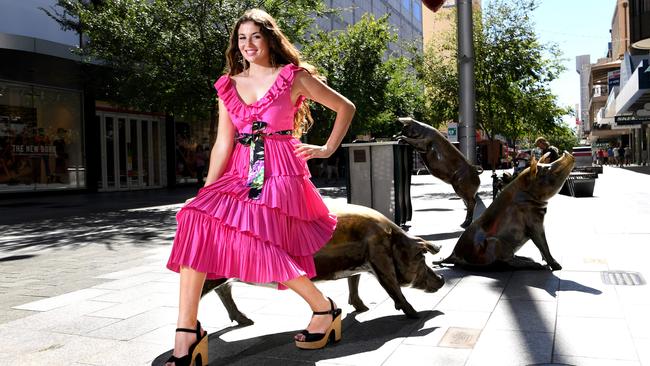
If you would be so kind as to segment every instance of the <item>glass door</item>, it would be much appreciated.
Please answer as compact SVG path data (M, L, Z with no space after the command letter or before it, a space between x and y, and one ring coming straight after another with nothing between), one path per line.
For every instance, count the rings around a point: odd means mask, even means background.
M103 191L124 190L161 187L162 183L161 175L162 167L162 130L159 125L160 121L156 119L138 118L133 115L103 113L99 112L98 121L100 125L102 169L101 179L98 183L99 190Z

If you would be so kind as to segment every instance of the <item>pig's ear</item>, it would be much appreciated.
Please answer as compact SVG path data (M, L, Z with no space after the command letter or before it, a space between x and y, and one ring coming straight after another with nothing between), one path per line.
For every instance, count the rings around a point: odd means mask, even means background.
M532 179L532 177L536 176L537 172L537 164L538 162L534 156L531 158L530 165L530 173L529 175Z

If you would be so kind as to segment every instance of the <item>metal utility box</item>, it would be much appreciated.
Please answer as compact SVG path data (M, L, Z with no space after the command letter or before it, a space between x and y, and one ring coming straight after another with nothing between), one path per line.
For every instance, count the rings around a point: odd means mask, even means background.
M348 172L346 181L347 189L347 202L372 208L382 213L398 225L402 225L411 219L412 213L410 190L410 185L412 154L410 146L405 144L401 144L395 141L377 142L344 144L348 167Z

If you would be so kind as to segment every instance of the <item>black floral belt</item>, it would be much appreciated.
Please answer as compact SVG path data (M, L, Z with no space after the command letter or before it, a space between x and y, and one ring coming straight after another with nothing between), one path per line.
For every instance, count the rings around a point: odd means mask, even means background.
M291 135L293 130L284 130L271 133L264 133L267 123L263 121L255 121L252 125L252 133L236 133L235 140L245 146L250 146L249 170L246 185L250 187L249 194L249 199L258 199L261 194L264 182L264 137L274 135Z

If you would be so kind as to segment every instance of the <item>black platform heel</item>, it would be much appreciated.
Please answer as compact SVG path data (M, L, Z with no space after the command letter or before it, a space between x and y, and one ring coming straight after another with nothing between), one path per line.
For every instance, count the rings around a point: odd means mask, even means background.
M323 333L311 333L306 330L300 332L305 336L304 341L295 341L296 346L301 349L320 349L325 347L330 339L332 339L336 342L340 341L342 337L341 330L341 321L342 309L334 307L334 303L329 297L328 299L331 305L331 310L320 312L313 312L313 315L332 315L333 320L328 329Z
M173 355L165 362L170 363L173 362L175 366L201 366L208 365L208 334L206 330L201 336L201 326L199 321L197 321L196 329L181 328L177 328L175 332L180 332L195 333L198 339L189 347L188 354L179 358Z

